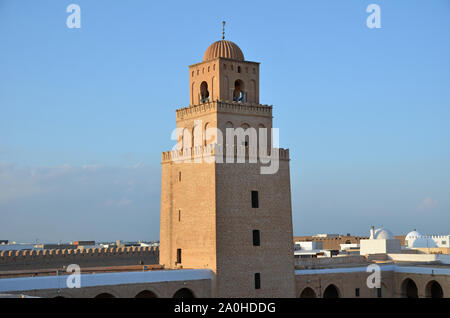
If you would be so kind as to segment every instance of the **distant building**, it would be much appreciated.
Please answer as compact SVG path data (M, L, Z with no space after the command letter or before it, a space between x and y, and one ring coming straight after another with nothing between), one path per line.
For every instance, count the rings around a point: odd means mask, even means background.
M36 244L35 243L34 248L40 249L44 249L48 250L53 249L76 249L77 247L77 245L69 244Z
M73 245L88 246L92 246L96 245L95 241L75 241L74 240Z
M309 241L297 241L299 242L295 242L295 250L319 250L323 248L323 243L321 242Z
M405 243L407 247L412 248L450 248L450 235L423 235L415 230L408 233L405 238Z
M312 237L321 238L337 238L341 235L337 234L317 234Z
M354 243L350 243L352 244L340 244L340 249L343 253L350 254L359 254L360 248L360 244Z
M341 244L359 244L361 239L368 239L368 236L353 236L349 235L329 234L322 234L324 235L318 234L320 235L308 236L294 236L294 242L298 242L303 241L307 242L311 241L316 242L322 242L322 249L327 250L332 250L339 251L341 248Z
M388 229L382 228L374 229L373 225L370 230L370 235L369 239L360 240L360 255L380 254L397 253L401 253L401 244L400 240L396 239L392 233Z

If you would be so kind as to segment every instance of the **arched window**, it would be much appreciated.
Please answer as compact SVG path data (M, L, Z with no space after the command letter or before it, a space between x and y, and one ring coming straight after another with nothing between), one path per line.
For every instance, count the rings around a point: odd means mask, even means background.
M250 146L249 145L249 135L246 134L245 136L244 145L246 147ZM250 129L250 125L246 123L243 123L240 127L244 129L244 134L249 127Z
M173 298L195 298L194 294L193 293L190 289L186 288L181 288L183 289L179 289L173 296Z
M325 290L323 296L323 298L339 298L339 292L336 286L332 284L330 284Z
M210 123L206 123L204 127L204 131L203 135L204 141L204 146L211 145L209 144L217 143L216 135L218 131L212 128Z
M258 127L257 136L258 134L258 150L259 148L261 141L264 149L264 145L266 149L265 153L268 153L268 150L270 146L270 137L269 135L270 133L263 124L259 124Z
M93 298L114 298L116 297L111 294L107 293L102 293L100 294L99 294Z
M137 298L157 298L157 295L151 291L147 290L144 290L140 292L134 297Z
M249 91L248 89L249 93L248 99L250 103L251 102L256 103L257 101L256 83L256 82L257 81L253 80L254 79L250 80Z
M191 147L192 143L191 142L191 135L188 129L186 128L184 128L183 131L181 143L182 149L192 148Z
M198 123L193 127L192 132L192 147L197 147L202 145L202 127Z
M301 298L316 298L316 295L313 289L309 287L307 287L301 292L300 297Z
M223 84L224 94L223 92L223 97L225 100L229 100L229 90L230 90L228 77L226 76L224 76Z
M208 85L206 81L203 81L200 86L200 89L201 103L205 103L205 102L209 101L209 96Z
M213 76L211 80L211 91L210 100L214 100L215 96L214 88L215 86L215 76Z
M244 82L241 80L236 80L234 84L233 97L233 101L242 102L246 102L246 95L244 91Z
M234 127L233 123L229 121L227 123L226 121L225 127L225 131L223 131L223 135L225 139L225 144L231 144L234 142L231 140L226 140L227 130L228 129L233 129Z
M413 280L408 278L404 280L401 286L401 291L402 297L407 298L418 298L418 290L417 286Z
M443 298L443 291L441 286L437 281L433 280L426 285L425 294L427 298Z

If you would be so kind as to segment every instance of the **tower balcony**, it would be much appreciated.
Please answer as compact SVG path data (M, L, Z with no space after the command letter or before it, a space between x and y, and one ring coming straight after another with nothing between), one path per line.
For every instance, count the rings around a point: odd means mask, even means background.
M196 117L200 115L213 112L224 113L232 113L264 116L272 118L272 105L267 105L248 103L244 103L237 101L227 102L216 100L214 101L206 101L203 103L182 108L176 110L176 117L177 121L191 118Z

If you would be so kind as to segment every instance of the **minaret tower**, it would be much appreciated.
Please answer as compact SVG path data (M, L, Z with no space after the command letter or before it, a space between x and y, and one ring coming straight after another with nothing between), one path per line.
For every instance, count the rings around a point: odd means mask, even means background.
M178 141L176 149L162 154L161 220L160 237L160 264L169 269L184 268L209 268L215 275L212 291L214 297L295 297L292 219L289 164L289 150L272 147L272 106L259 104L259 63L245 60L243 52L235 43L224 39L224 34L222 40L215 42L208 47L201 62L189 66L190 105L176 111ZM257 162L249 162L249 151L250 131L257 131L256 138L265 138L269 148L267 154L276 154L277 168L274 172L262 173L262 168L270 165L259 154ZM226 128L244 131L244 139L227 140ZM236 160L239 149L243 149L245 162ZM236 159L231 163L224 159L226 149L232 149L231 155L227 151L226 156ZM268 129L267 136L260 133L263 128ZM218 137L219 132L223 132L223 138Z

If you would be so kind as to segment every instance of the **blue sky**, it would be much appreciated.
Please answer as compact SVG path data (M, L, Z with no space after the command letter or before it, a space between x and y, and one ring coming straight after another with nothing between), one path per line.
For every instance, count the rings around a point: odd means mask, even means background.
M450 209L450 2L446 0L418 1L344 0L262 1L111 1L63 0L44 1L1 0L0 9L0 238L21 241L65 241L81 239L110 240L159 239L160 152L171 149L170 133L175 127L175 110L189 103L188 66L200 61L207 46L221 37L221 20L227 20L226 37L240 46L247 60L261 62L261 103L274 105L274 127L280 127L280 146L290 148L294 234L299 235L322 233L367 234L370 225L384 226L399 234L415 229L428 234L449 234ZM68 29L66 8L71 2L81 6L81 29ZM381 29L368 29L366 7L373 2L381 7Z

